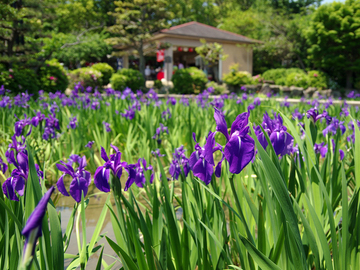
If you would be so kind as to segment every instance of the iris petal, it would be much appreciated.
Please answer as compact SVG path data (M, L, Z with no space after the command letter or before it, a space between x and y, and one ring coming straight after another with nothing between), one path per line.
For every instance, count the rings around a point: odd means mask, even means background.
M214 118L216 122L217 125L216 130L222 133L226 138L228 141L230 138L227 129L227 122L226 124L224 113L223 115L222 111L215 107Z
M57 187L60 193L64 195L65 196L69 196L69 195L65 187L63 179L65 175L63 174L59 179L57 183Z
M100 190L104 192L109 192L110 190L109 179L110 173L110 169L107 169L103 166L99 166L101 167L98 167L94 175L94 183L96 187Z
M79 203L81 200L81 195L83 191L83 193L85 198L88 190L87 180L82 177L77 177L79 178L74 178L70 185L70 194L74 199L75 201Z
M252 160L255 153L254 150L254 146L255 144L253 139L248 135L241 137L234 134L226 145L224 151L225 157L229 163L230 167L229 169L231 173L237 174L241 172L246 165Z

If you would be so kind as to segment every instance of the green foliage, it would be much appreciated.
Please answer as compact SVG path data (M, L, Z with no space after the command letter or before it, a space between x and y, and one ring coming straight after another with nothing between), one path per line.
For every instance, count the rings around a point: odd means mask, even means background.
M203 90L204 90L206 86L207 80L206 76L204 72L195 67L189 67L191 68L182 69L178 69L172 77L172 81L174 85L174 87L172 91L175 93L182 94L192 94L196 92L198 93Z
M167 9L168 5L167 1L163 0L136 0L134 1L115 1L114 3L116 7L114 12L110 14L116 18L116 24L106 29L114 35L106 41L112 45L125 45L136 51L139 56L140 61L139 66L140 71L145 79L145 68L144 43L150 40L151 35L169 26L168 22L172 17L172 13Z
M209 88L210 87L214 89L214 93L215 95L219 95L224 93L226 89L223 85L220 85L213 81L206 83L206 88Z
M190 74L187 69L178 69L173 75L171 80L172 80L174 87L172 90L172 92L180 94L193 94L194 92L193 84L192 82L192 78Z
M301 87L305 89L309 86L308 75L303 72L295 72L288 74L286 77L286 85L289 86L294 86Z
M224 60L229 56L223 54L223 50L222 45L215 42L216 43L206 43L206 40L202 39L200 40L202 44L202 45L198 47L195 48L196 52L200 55L206 65L210 64L213 65L218 64L220 60Z
M314 70L312 70L308 72L308 82L309 86L318 88L319 89L326 89L328 86L327 82L328 80L326 74L320 71Z
M55 58L64 63L64 64L72 69L79 63L81 64L85 64L85 62L95 62L102 61L107 55L111 53L111 46L105 43L104 39L110 36L109 34L103 33L87 33L80 37L73 34L68 34L60 33L55 35L51 38L45 39L45 43L44 50L47 51L47 54L51 53L53 58Z
M230 66L230 72L224 75L223 79L224 81L228 86L239 87L243 85L250 84L253 82L252 77L250 73L245 71L238 71L238 66L237 64Z
M159 89L161 89L163 85L161 81L159 80L155 80L154 83L154 88Z
M89 86L93 88L93 90L97 87L98 87L100 91L103 85L102 80L102 73L97 70L96 70L92 68L88 67L86 68L81 68L74 70L69 73L69 80L70 82L69 87L73 90L74 86L80 82L81 84L84 88L89 87Z
M208 81L208 80L205 73L201 70L195 67L190 67L186 69L190 74L192 82L196 90L201 91L203 91L205 88L206 84Z
M109 64L105 63L97 63L93 65L92 64L92 68L101 72L103 76L102 78L103 82L104 86L105 85L109 84L111 76L113 75L114 71L114 70Z
M44 65L40 68L38 77L39 79L39 87L40 89L45 91L46 92L55 92L58 90L64 92L68 86L69 82L66 72L62 65L55 59L54 59L50 61L46 61Z
M346 73L346 81L347 87L351 87L353 72L360 72L360 52L359 48L360 40L360 0L348 0L343 3L337 2L320 6L314 13L309 27L305 32L307 41L310 47L308 48L309 58L315 65L315 67L324 69L328 73L333 76L344 76Z
M117 70L117 74L123 75L126 78L124 84L125 82L125 87L129 87L131 90L135 92L136 90L143 89L145 85L145 80L139 70L129 69L124 68L118 71ZM120 77L116 77L119 78L116 80L119 80Z
M121 90L121 91L125 89L126 87L126 83L127 77L125 75L117 74L119 73L114 73L111 78L110 81L111 87L116 90Z
M287 68L289 69L283 68L279 68L275 69L272 69L268 70L262 74L262 78L265 80L270 80L274 81L276 85L286 85L287 82L286 81L287 76L292 73L301 73L305 74L306 73L302 70L298 68Z
M4 85L5 88L9 90L14 94L27 91L32 94L36 94L39 89L39 82L37 77L35 73L32 69L20 68L5 69L3 66L0 70L0 85Z

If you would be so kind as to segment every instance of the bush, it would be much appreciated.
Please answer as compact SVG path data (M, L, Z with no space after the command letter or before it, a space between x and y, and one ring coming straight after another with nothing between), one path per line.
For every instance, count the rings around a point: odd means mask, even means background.
M286 80L288 75L292 73L301 73L305 74L305 73L302 69L296 68L287 68L289 69L283 68L280 68L276 69L270 69L263 73L261 77L265 80L270 80L274 81L276 85L286 85Z
M116 73L126 77L125 83L125 87L129 87L132 91L140 90L144 88L145 84L145 80L140 71L132 69L128 69L124 68L120 70ZM119 90L124 90L122 89L118 89L113 86L112 86L114 89Z
M205 73L201 70L195 67L191 67L187 68L187 70L190 74L191 75L192 83L194 86L194 88L200 92L200 91L204 90L208 81L208 80Z
M109 64L105 63L97 63L93 65L92 64L92 68L101 72L103 76L102 78L103 84L104 85L108 85L110 81L110 79L114 72L114 70Z
M214 93L215 95L219 95L224 93L226 89L223 85L220 85L213 81L210 82L206 84L206 88L212 87L214 89Z
M55 59L54 59L50 61L46 61L45 65L40 68L38 77L39 79L39 87L40 89L45 91L46 92L55 92L59 90L63 92L65 91L68 86L69 82L66 72L62 65Z
M86 88L90 86L94 89L97 88L95 87L101 88L103 84L102 81L102 73L90 67L85 67L87 68L81 68L71 71L69 75L70 83L70 88L74 88L75 85L80 82L83 87Z
M28 91L28 93L35 94L39 91L39 82L35 73L32 69L22 69L15 67L11 69L5 69L4 67L0 67L0 86L2 85L13 93L16 94L22 92Z
M194 89L192 79L192 77L188 69L178 69L174 74L171 79L173 83L174 87L172 90L172 92L180 94L192 94L194 93Z
M196 92L198 93L206 88L206 85L207 81L208 81L204 72L195 67L188 67L190 68L180 69L176 70L176 71L172 77L172 81L174 86L172 92L180 94L192 94Z
M229 86L231 87L240 88L242 85L251 84L254 82L250 73L245 71L238 71L238 65L236 64L232 66L230 68L230 72L224 75L223 81Z
M124 75L119 74L115 73L116 74L113 74L110 80L111 86L113 89L118 90L124 90L126 86L127 77Z
M290 73L286 78L286 85L288 86L292 86L301 87L305 89L309 86L309 79L308 75L302 72L292 72L294 73Z
M154 82L154 86L152 86L156 89L161 89L163 85L161 81L159 80L155 80Z
M313 70L312 70L308 72L308 82L310 87L315 87L319 89L326 89L328 86L327 81L327 77L324 72Z

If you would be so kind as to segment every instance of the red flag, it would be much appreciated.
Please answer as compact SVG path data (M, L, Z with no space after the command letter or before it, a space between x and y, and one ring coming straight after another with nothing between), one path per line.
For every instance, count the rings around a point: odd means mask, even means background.
M157 56L157 62L161 62L164 61L164 50L163 49L161 50L157 50L157 54L156 52Z

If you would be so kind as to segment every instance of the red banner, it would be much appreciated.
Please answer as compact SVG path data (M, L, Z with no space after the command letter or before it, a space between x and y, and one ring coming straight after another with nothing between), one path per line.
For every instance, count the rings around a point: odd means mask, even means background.
M157 58L157 62L161 62L164 61L164 50L157 50L157 54L156 52Z

